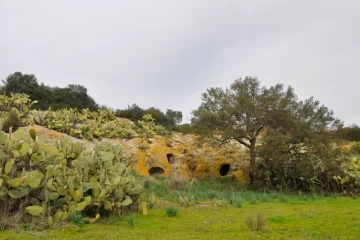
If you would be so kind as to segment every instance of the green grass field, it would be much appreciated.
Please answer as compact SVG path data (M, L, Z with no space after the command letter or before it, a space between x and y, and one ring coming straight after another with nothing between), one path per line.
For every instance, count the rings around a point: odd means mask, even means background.
M165 207L157 207L153 209L148 209L148 215L143 217L141 213L136 213L134 229L130 226L125 217L115 217L104 219L94 224L81 227L68 225L61 227L55 227L42 231L26 231L21 228L0 232L0 239L102 239L170 239L252 239L360 239L360 199L355 199L348 197L327 197L315 199L299 196L290 196L284 201L280 198L274 198L263 201L259 201L255 204L245 200L241 209L229 204L225 207L215 207L213 201L206 201L195 206L181 207L176 202L170 203L178 208L179 212L178 216L172 217L166 216ZM249 216L257 217L258 212L262 214L267 222L263 231L250 231L245 223L245 219Z

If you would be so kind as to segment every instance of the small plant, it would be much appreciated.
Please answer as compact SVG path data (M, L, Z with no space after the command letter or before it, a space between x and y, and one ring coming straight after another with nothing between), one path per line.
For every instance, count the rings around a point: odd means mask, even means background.
M267 193L263 193L261 197L262 201L265 202L269 202L270 200L270 198L268 194Z
M20 119L19 118L15 110L10 110L8 114L8 116L3 123L2 130L8 133L10 129L11 126L13 132L17 130L21 125Z
M241 208L243 205L243 199L240 197L234 197L231 201L233 205L234 205L238 208Z
M29 231L31 226L29 223L24 223L23 226L22 225L24 231Z
M187 196L180 196L176 197L176 199L181 205L185 207L191 205L193 205L195 203L195 199L194 196L189 197Z
M155 184L154 183L154 182L149 179L145 179L143 183L144 188L148 190L152 190L153 189Z
M84 216L81 212L74 212L69 215L69 219L72 224L79 226L83 225L84 221L83 222Z
M135 226L135 215L137 214L134 213L129 215L128 216L126 219L126 220L131 227L134 228Z
M227 205L227 201L224 199L219 199L215 198L214 200L215 204L215 206L224 207L228 206Z
M169 217L174 217L178 215L178 209L175 207L171 206L167 208L166 209L166 215Z
M151 192L149 195L149 201L148 206L151 210L152 209L155 207L156 198L154 192Z
M156 174L155 173L154 178L159 181L164 181L166 177L160 174Z
M245 223L249 230L252 231L263 231L265 229L266 221L262 214L260 212L254 220L252 216L248 216L245 220Z
M161 184L156 184L154 190L154 191L156 195L156 196L163 197L169 193L169 191L167 187L164 183L159 183Z
M285 203L288 202L289 202L289 198L285 195L280 195L279 198L280 201Z
M255 196L256 195L251 195L249 199L250 204L255 205L257 204L257 200Z

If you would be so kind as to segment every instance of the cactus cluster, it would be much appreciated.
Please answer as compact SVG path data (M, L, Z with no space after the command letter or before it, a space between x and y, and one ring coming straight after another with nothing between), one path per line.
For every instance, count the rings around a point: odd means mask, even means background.
M124 119L116 118L114 111L107 109L100 109L97 111L91 111L88 109L76 110L78 109L62 109L54 111L50 109L46 111L31 110L32 105L38 102L30 100L28 96L24 94L15 94L10 97L4 95L0 95L0 123L4 122L7 117L10 110L14 110L19 118L22 126L37 124L59 132L65 133L79 139L85 139L89 140L105 138L114 138L129 139L135 137L140 137L147 139L157 135L168 135L169 133L164 127L155 123L154 118L148 114L143 116L143 119L134 124Z
M74 143L67 139L59 141L52 145L48 145L37 139L35 131L31 129L28 133L22 130L7 134L0 130L0 212L11 214L41 216L48 219L48 225L66 220L69 214L81 211L88 214L87 222L93 222L98 219L102 211L107 211L120 214L123 207L133 204L138 200L142 189L141 182L131 175L122 156L120 147L107 144L97 145L93 151L85 151L81 143Z

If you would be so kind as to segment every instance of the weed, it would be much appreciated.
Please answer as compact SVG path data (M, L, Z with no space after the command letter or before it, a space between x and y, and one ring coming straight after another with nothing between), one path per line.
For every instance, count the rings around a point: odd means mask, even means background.
M284 202L285 203L289 202L289 197L288 197L285 195L280 195L279 198L280 202Z
M170 217L174 217L178 215L178 209L175 207L171 206L167 208L166 209L166 215Z
M261 197L262 201L265 202L269 202L270 200L270 198L268 194L267 193L263 193Z
M227 207L227 201L224 199L219 199L215 198L214 200L215 204L215 206L223 207Z
M185 207L191 205L195 204L195 200L193 196L187 197L189 196L179 196L177 197L176 198L176 199L181 205Z
M257 204L257 200L255 195L251 195L249 199L250 204L255 205Z
M159 174L155 174L154 177L154 178L159 181L163 181L167 178L164 176Z
M231 204L235 205L237 208L241 208L243 205L243 201L242 197L238 196L239 197L233 197L231 200Z
M155 185L155 183L149 179L145 179L143 183L144 188L148 190L153 190Z
M249 230L252 231L263 231L265 229L266 221L262 214L260 212L254 220L252 216L248 216L245 220L245 223Z
M135 227L135 216L136 214L134 213L129 215L128 215L126 219L127 223L133 228Z
M70 214L69 217L68 217L71 223L78 226L82 225L84 223L83 221L84 215L80 212L74 212Z
M25 231L29 231L31 226L32 225L28 223L24 223L22 226L23 230Z
M160 197L163 197L169 193L169 191L167 187L164 183L158 183L160 184L156 184L154 190L155 194Z

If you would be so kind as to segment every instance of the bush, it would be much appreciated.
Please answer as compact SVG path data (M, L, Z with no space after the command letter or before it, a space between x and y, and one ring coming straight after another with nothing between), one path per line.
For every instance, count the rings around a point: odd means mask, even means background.
M178 209L175 207L171 206L171 207L166 208L166 215L169 217L173 217L178 215Z
M20 120L18 116L16 111L12 109L12 110L9 111L8 116L3 123L2 130L8 133L9 133L9 130L11 126L13 132L17 130L21 125Z
M352 152L356 153L360 153L360 142L357 142L353 144L351 148Z
M245 221L246 226L247 226L250 231L263 231L265 229L266 221L262 214L260 212L254 220L252 216L248 216Z

